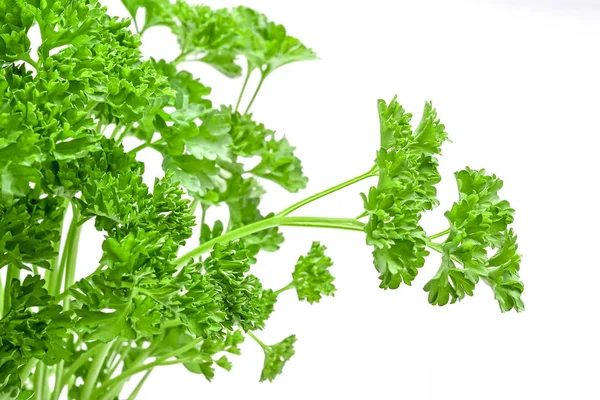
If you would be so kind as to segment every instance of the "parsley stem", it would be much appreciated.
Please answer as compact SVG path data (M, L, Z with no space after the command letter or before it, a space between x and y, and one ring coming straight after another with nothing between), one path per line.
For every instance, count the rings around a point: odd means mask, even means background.
M294 289L295 287L295 283L292 281L287 285L278 290L274 291L274 294L277 296L282 293L288 290Z
M280 217L285 216L298 209L320 198L325 196L358 182L373 176L376 176L378 172L378 168L373 168L366 173L360 175L346 181L315 194L304 199L294 204L277 214Z
M244 114L248 114L249 111L262 86L263 83L266 78L267 75L263 73L261 73L261 77L259 81L258 85L245 111L244 110Z
M170 365L190 361L186 359L178 359L169 361L170 358L176 357L195 347L205 339L201 337L195 339L183 346L166 354L166 355L156 358L155 361L141 365L135 365L114 378L107 381L101 386L101 390L107 388L126 379L131 376L136 374L153 368L157 366L166 365ZM112 391L108 391L100 400L106 400L111 399Z
M248 66L245 78L239 95L235 106L235 111L237 112L242 99L246 88L249 81L252 71L250 68L250 64L248 62Z
M178 258L176 261L177 265L181 266L185 264L188 260L206 253L213 249L216 244L224 244L263 230L278 226L292 226L313 227L363 231L364 223L348 218L305 217L288 217L274 216L238 228L206 242Z
M253 339L264 349L268 348L269 346L264 343L256 336L251 332L249 332L251 331L247 332L248 336L249 336Z
M112 346L112 343L101 343L96 346L100 347L98 355L97 353L93 360L86 376L84 386L83 386L80 399L83 400L90 400L92 394L96 386L97 380L105 360L108 355L110 350Z
M128 398L128 400L135 400L141 389L146 380L153 370L151 369L146 372L142 378L138 383Z
M428 237L429 240L432 240L439 237L446 235L450 233L450 228L443 231L437 233L433 235L429 236Z
M46 377L46 372L45 363L41 362L37 364L34 376L35 381L34 384L35 389L34 400L45 400L45 390L47 386Z
M164 139L161 138L153 142L146 142L140 145L129 151L129 153L133 153L134 154L148 147L150 147L164 143Z
M90 357L94 356L100 349L100 346L95 346L81 353L78 358L74 361L64 373L58 393L60 398L62 386L68 383L67 382L75 373L82 366L88 361Z
M368 213L366 210L364 211L359 215L354 219L358 220L368 215Z
M73 214L65 242L64 255L62 256L66 258L66 266L64 288L66 291L74 284L76 268L77 257L79 242L82 226L80 219L80 214L78 208L73 204L72 206ZM65 297L63 308L66 312L70 307L70 297Z
M25 54L27 55L23 56L23 60L32 66L37 70L40 68L39 64L33 60L29 54Z
M12 264L9 264L7 268L6 277L6 281L5 285L6 285L4 293L4 310L3 315L6 316L11 308L11 299L10 294L11 290L12 282L15 279L19 280L20 274L20 269Z

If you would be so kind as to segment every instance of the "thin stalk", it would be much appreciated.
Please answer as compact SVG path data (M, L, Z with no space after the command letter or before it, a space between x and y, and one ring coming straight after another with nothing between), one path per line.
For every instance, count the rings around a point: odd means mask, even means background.
M143 31L141 32L135 15L132 15L132 18L131 18L133 22L135 30L137 34L143 33Z
M35 358L31 358L28 362L23 368L20 373L20 379L22 384L25 384L31 373L31 372L35 367L39 361L39 360Z
M10 295L12 282L15 279L19 280L20 276L20 269L12 264L8 264L6 275L6 280L4 293L3 316L5 316L9 311L11 307L11 299Z
M128 398L128 400L135 400L137 397L142 387L146 380L152 372L152 368L146 372L142 378L138 383Z
M432 239L438 238L442 236L446 235L450 233L450 228L440 232L439 232L433 235L429 236L428 237L429 240L434 240Z
M51 399L52 400L58 400L61 392L62 390L62 385L63 378L62 378L64 370L64 361L60 361L56 366L55 381L54 389L52 390Z
M264 349L268 348L269 346L264 343L256 336L251 332L247 332L248 335L253 339Z
M132 127L132 123L128 123L130 124L126 124L123 129L118 136L115 141L117 144L121 144L125 137Z
M309 217L286 217L274 216L239 228L226 233L216 238L210 240L185 254L175 261L180 266L184 265L187 261L194 257L202 255L211 250L217 244L227 243L254 233L277 226L293 226L312 227L329 228L362 231L364 227L364 224L353 219L339 218Z
M37 365L34 377L34 388L35 386L34 400L46 400L45 392L47 383L46 382L46 370L45 365L42 361Z
M109 353L110 349L112 345L111 343L101 344L97 345L101 347L98 354L94 358L91 365L87 375L85 381L80 399L83 400L90 400L92 394L96 386L97 380L103 366L105 360Z
M23 60L32 66L36 69L36 71L40 69L39 63L34 61L29 54L25 54L27 55L23 56Z
M78 209L74 204L72 208L73 212L73 217L70 224L65 244L65 248L68 250L66 264L64 288L65 291L73 285L75 277L77 257L79 242L82 226L80 219L80 214ZM70 298L66 297L64 300L63 309L68 311L70 307Z
M186 362L183 360L175 360L178 362L166 361L170 358L175 357L186 352L194 347L204 340L203 338L197 338L184 346L156 359L155 361L147 364L133 366L116 377L105 382L100 388L107 388L120 382L125 380L131 376L136 374L153 368L162 365L170 365L175 363ZM113 391L109 390L100 400L106 400L111 399L111 395L113 395Z
M129 151L129 153L131 153L135 154L140 151L148 147L151 147L160 144L164 143L164 139L161 138L153 142L146 142L140 145Z
M120 363L124 361L131 348L131 346L129 345L125 347L125 350L123 350L123 354L119 355L118 354L118 359L110 369L106 375L107 378L110 379L117 369Z
M68 255L67 243L65 243L59 264L58 253L59 252L62 238L54 245L57 256L51 260L51 264L50 268L51 272L51 280L47 282L49 294L55 296L60 292L66 266L66 262ZM59 230L62 237L62 230L66 216L66 208L68 207L69 201L66 199L62 206L63 208L63 220L61 221Z
M368 212L367 211L363 211L361 214L354 218L357 220L358 220L368 215Z
M109 375L108 379L102 383L101 389L107 388L108 390L101 399L112 399L120 393L122 388L126 381L123 381L109 389L109 385L106 384L113 381L111 380ZM146 349L135 359L129 369L136 367L145 361L149 356L154 349L150 347Z
M378 171L378 170L374 168L367 172L325 190L308 197L294 204L277 214L279 217L285 216L298 209L316 200L339 190L373 176L376 176Z
M0 318L3 317L4 303L4 286L2 282L2 278L0 274Z
M277 296L282 293L284 292L295 288L295 283L292 281L287 285L278 290L277 290L273 293Z
M194 198L190 204L190 206L189 206L191 214L195 214L196 209L199 203L199 199L198 198ZM202 209L204 210L204 208ZM204 211L203 212L204 215ZM202 226L201 224L200 226Z
M183 52L173 60L173 62L176 66L177 65L185 61L186 61L186 57L190 54L189 53Z
M251 75L252 69L251 71L250 66L248 62L248 67L247 69L245 78L239 95L235 106L235 111L237 112L242 99L250 77Z
M263 83L266 78L267 75L261 72L261 77L257 87L245 111L244 110L244 114L248 114L249 111L261 88Z
M91 357L95 356L101 348L100 346L95 346L80 354L78 357L69 367L69 368L65 370L61 383L61 387L67 384L68 379L69 379L76 373L78 369L86 363L89 359ZM59 397L61 392L59 390Z
M309 227L328 228L337 229L358 231L362 232L365 225L361 222L353 219L343 218L308 217L284 217L279 219L279 226L290 226Z

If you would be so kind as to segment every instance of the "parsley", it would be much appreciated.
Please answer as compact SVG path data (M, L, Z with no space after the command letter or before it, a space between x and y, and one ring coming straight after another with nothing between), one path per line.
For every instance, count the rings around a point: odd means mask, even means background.
M459 197L446 214L449 229L429 236L419 224L422 214L438 205L435 186L440 180L438 158L447 134L431 104L426 103L420 123L413 130L410 116L397 101L379 101L380 147L371 170L304 199L277 213L262 213L260 205L265 179L294 194L307 186L307 179L292 143L251 116L250 109L267 77L289 63L317 59L313 51L265 16L249 8L218 9L167 0L122 0L132 20L112 19L97 0L55 0L43 2L7 0L0 3L0 265L4 278L0 285L0 400L16 399L57 400L62 396L83 400L113 400L125 395L134 400L154 368L178 363L211 381L217 368L232 369L231 355L240 355L239 346L248 335L263 348L265 359L260 381L274 380L294 354L294 334L271 346L259 341L256 332L264 329L279 297L294 289L299 300L314 304L337 290L325 246L315 241L306 255L299 256L289 284L278 290L266 288L252 272L260 251L277 251L284 239L278 228L288 226L351 230L365 235L383 289L412 284L431 250L442 253L442 263L426 287L430 303L441 306L471 296L482 280L492 291L502 311L523 311L516 236L511 226L515 212L499 194L503 181L483 170L465 169L456 173ZM296 209L365 179L373 179L373 187L363 196L364 208L359 217L293 216ZM214 105L209 98L212 89L183 68L183 62L202 62L231 78L242 77L241 92L234 105ZM155 26L167 26L177 38L182 53L173 61L143 59L139 50L144 32ZM89 276L75 281L80 233L84 224L91 224L103 234L102 256ZM142 151L154 151L161 159L165 175L149 186L144 179L144 165L135 158ZM206 224L206 216L216 206L227 206L230 220ZM179 253L197 223L200 227L199 245L184 255ZM33 50L28 34L37 24L42 44ZM132 393L122 393L125 383L133 377L139 381ZM140 144L128 151L122 144L126 137L136 138ZM261 75L252 93L247 92L251 74ZM247 168L250 157L258 162Z

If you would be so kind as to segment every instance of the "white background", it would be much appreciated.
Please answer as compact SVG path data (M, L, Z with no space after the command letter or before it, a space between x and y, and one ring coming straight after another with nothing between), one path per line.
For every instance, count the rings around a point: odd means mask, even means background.
M317 239L326 244L335 263L337 294L317 305L299 304L291 291L283 295L261 339L272 344L294 332L298 336L297 353L274 383L258 383L263 351L248 339L231 372L219 371L211 384L179 367L165 367L153 373L141 393L139 399L369 399L373 398L430 399L599 399L600 350L598 321L599 245L598 158L600 141L597 117L600 106L599 54L600 6L593 1L381 1L347 2L303 0L270 1L244 0L242 4L258 9L316 50L322 60L283 67L267 80L253 108L256 118L287 137L296 147L310 181L307 189L293 196L270 184L262 210L275 212L308 195L364 172L371 166L378 146L377 98L390 99L398 93L400 102L419 119L424 101L432 100L453 141L445 145L441 165L443 181L438 187L442 206L424 218L429 234L447 228L443 213L457 197L453 172L466 166L486 169L505 179L503 194L517 211L515 229L519 236L526 312L501 314L489 288L480 284L473 298L442 308L430 306L422 286L436 271L440 259L433 253L412 287L382 291L361 233L285 228L286 242L279 253L262 255L254 270L269 287L278 288L288 283L295 260ZM362 211L358 193L369 188L366 182L305 208L298 215L353 217ZM187 63L186 67L213 88L212 100L216 103L234 103L242 80L229 80L206 67ZM165 28L148 31L144 47L145 54L172 59L177 55L176 43ZM93 268L100 255L100 236L86 225L79 262ZM159 157L147 149L140 154L148 164L149 176L161 174ZM113 15L126 15L117 0L106 1ZM239 1L208 1L215 7L237 5Z

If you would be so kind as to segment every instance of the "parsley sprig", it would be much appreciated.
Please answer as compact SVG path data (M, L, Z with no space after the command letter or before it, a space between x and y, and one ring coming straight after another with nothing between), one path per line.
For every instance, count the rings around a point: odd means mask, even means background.
M260 251L277 251L284 241L280 227L326 228L356 231L373 249L373 262L384 289L411 285L432 249L442 255L441 265L425 287L431 304L440 306L470 297L481 280L490 288L502 311L523 311L516 236L511 226L515 212L499 194L503 181L483 170L465 169L456 173L460 198L446 214L449 229L428 235L420 224L422 214L438 205L435 185L441 180L437 161L447 134L431 103L426 103L420 123L413 130L410 116L396 100L378 102L381 141L372 168L362 174L303 199L274 214L261 211L264 179L294 194L306 187L308 181L291 141L254 119L250 111L268 77L289 63L316 59L315 52L259 12L245 7L222 9L165 0L122 0L132 19L111 18L97 0L56 0L41 2L9 0L0 3L0 265L5 279L0 283L0 399L58 400L62 396L83 400L135 399L154 368L181 363L191 372L213 380L217 367L229 371L244 339L251 336L263 350L265 358L260 380L274 380L294 354L295 334L269 346L259 339L279 297L294 290L299 300L314 304L335 293L333 262L323 245L316 241L291 270L291 282L279 289L266 288L253 272ZM363 197L364 208L345 218L293 215L298 209L368 178L374 184ZM214 105L209 98L212 88L183 68L193 62L205 63L231 78L241 78L241 92L231 105ZM139 51L144 32L156 26L167 26L177 38L182 53L173 61L144 59ZM83 225L91 224L104 235L101 260L78 258ZM166 174L149 186L144 179L144 165L136 157L140 151L155 151ZM229 219L209 224L207 216L217 205L229 208ZM76 281L77 269L84 263L96 266L90 275ZM34 50L28 35L37 24L42 44ZM122 393L126 381L139 379L132 393ZM182 255L180 249L190 240L199 241L191 251ZM249 88L251 74L260 74L256 87ZM124 139L138 142L131 150L123 146ZM192 228L199 224L200 239L192 238ZM137 16L145 8L144 21Z

